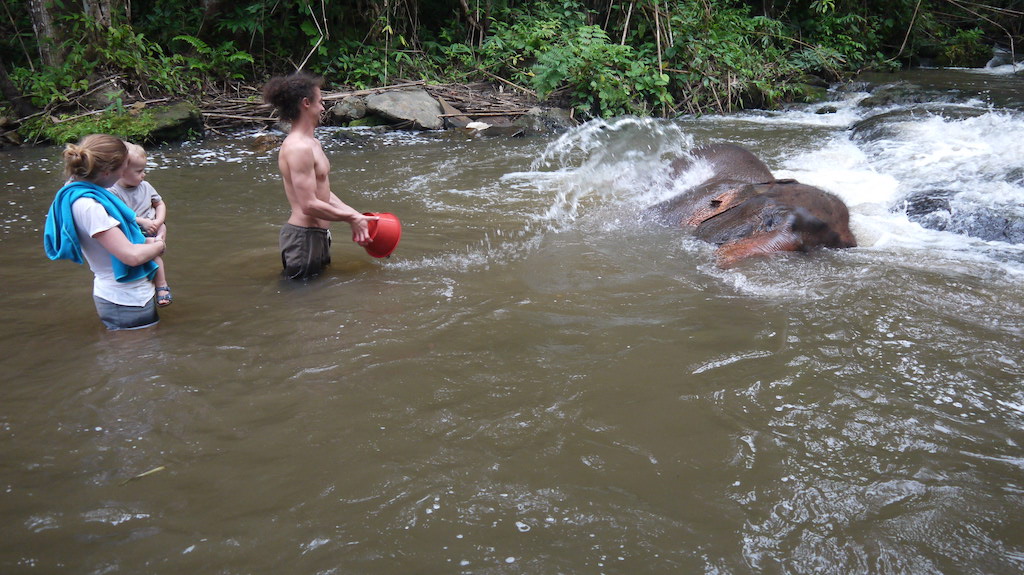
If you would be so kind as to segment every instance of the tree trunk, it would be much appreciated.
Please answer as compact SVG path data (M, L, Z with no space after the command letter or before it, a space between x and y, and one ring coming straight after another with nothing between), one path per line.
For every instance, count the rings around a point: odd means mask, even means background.
M87 17L88 17L98 24L104 27L109 27L112 23L112 14L114 9L119 8L125 8L125 0L84 0L84 11Z
M469 27L469 36L466 41L469 45L482 46L487 34L487 23L489 19L489 12L490 4L488 1L482 8L479 1L472 8L466 0L459 0L465 18Z
M52 0L29 0L28 4L34 32L39 50L39 55L44 66L53 67L62 66L64 58L59 48L60 39L54 26L55 17L57 9L53 4Z
M209 29L214 21L222 11L223 5L225 4L224 0L201 0L200 4L203 9L203 18L200 26L200 30L195 33L199 37L203 37L203 33Z

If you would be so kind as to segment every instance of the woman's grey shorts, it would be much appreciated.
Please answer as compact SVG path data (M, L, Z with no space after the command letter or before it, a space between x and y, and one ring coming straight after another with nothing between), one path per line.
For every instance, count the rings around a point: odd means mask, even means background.
M156 324L159 320L158 316L155 296L148 301L146 305L140 307L119 305L93 295L96 310L101 320L108 330L122 330L146 328Z

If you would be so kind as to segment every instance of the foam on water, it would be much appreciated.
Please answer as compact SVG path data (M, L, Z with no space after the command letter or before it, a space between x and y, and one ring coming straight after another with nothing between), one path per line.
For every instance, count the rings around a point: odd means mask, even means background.
M830 92L831 98L811 106L801 106L779 111L762 111L756 110L723 116L711 116L706 119L712 122L728 124L744 124L774 126L788 126L829 127L843 129L862 119L866 113L866 109L858 108L856 104L868 96L868 92L842 92Z

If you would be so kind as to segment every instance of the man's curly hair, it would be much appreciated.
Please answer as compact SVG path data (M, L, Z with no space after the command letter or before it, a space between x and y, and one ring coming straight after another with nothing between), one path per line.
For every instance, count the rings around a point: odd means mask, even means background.
M300 108L300 103L303 98L313 98L314 88L322 87L323 83L322 78L301 71L290 75L271 78L264 86L263 91L264 101L276 107L279 111L281 118L286 121L293 121L299 116Z

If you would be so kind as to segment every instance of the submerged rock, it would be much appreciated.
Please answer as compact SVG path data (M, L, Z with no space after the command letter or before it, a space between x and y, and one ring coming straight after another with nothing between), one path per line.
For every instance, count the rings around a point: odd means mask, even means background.
M563 132L579 124L572 116L571 111L559 108L547 108L533 107L515 121L514 125L523 128L526 134L539 134Z
M974 203L957 201L958 190L930 190L912 194L897 208L905 210L908 218L926 228L965 235L987 241L997 241L1015 244L1024 244L1024 214L1018 206L984 206Z
M927 116L940 116L947 119L958 120L981 116L989 112L985 109L971 108L939 103L898 109L869 116L855 123L851 128L851 136L854 141L865 142L898 138L905 124L916 122Z
M284 138L280 134L272 133L258 135L249 146L255 151L264 152L272 150L280 146Z
M898 106L908 106L916 104L933 104L939 102L954 102L954 96L948 92L927 88L905 81L899 81L875 87L867 97L858 102L858 106L864 108L884 108Z

